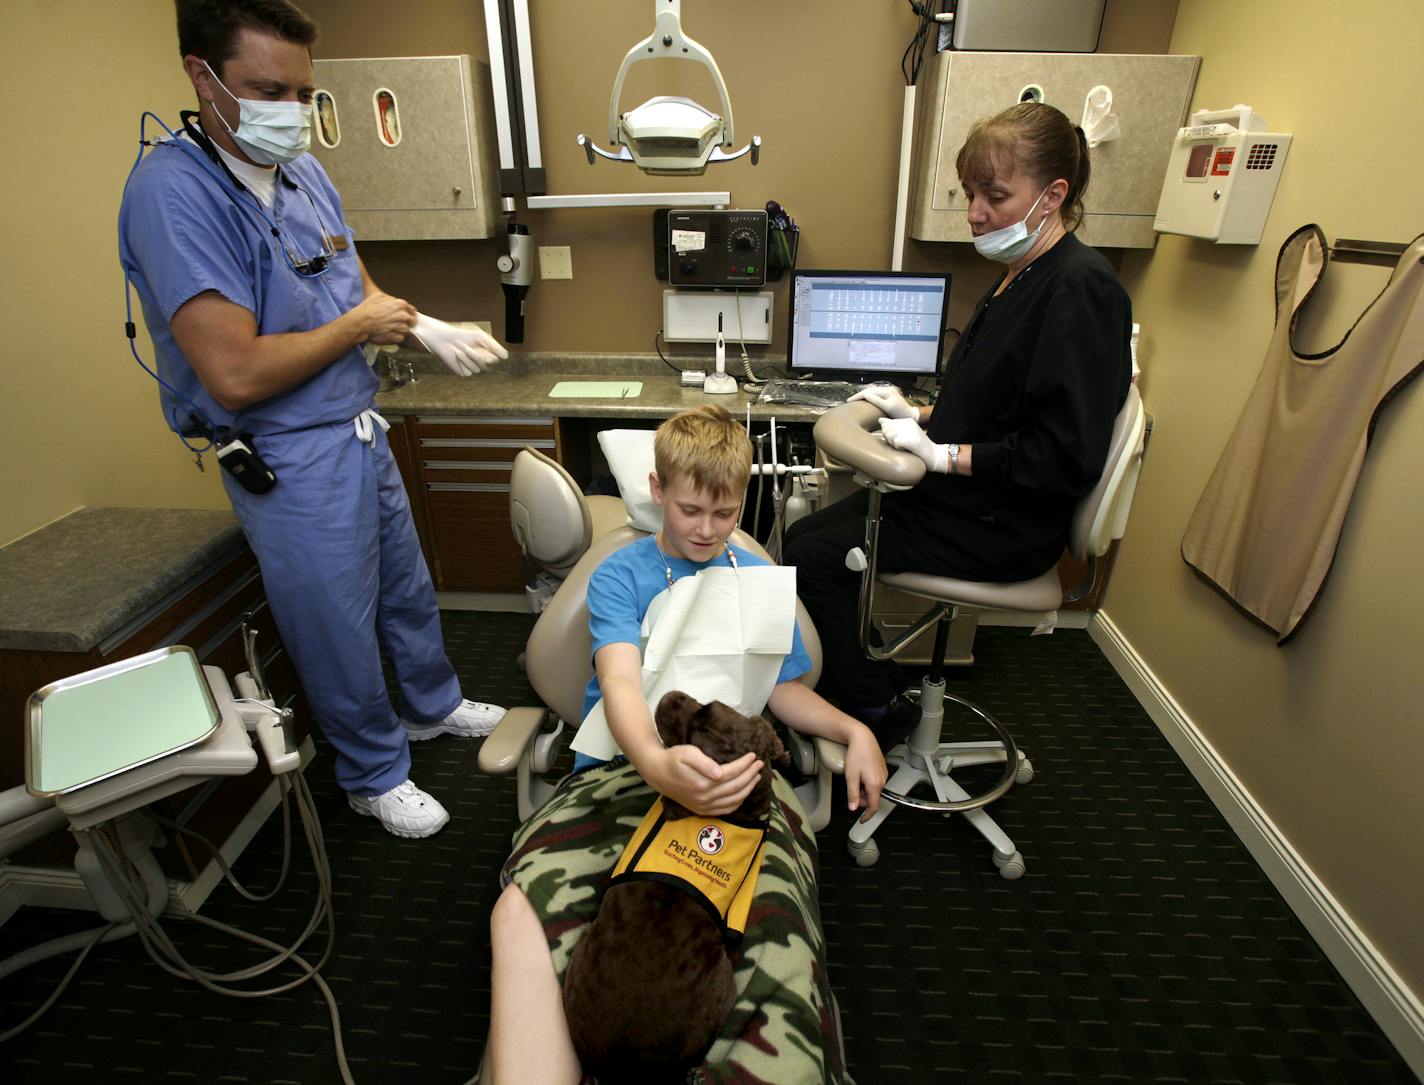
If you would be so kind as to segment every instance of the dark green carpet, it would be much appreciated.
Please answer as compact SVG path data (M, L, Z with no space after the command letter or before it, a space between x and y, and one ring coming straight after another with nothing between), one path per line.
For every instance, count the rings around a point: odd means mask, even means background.
M821 839L823 914L852 1071L860 1084L981 1081L1318 1083L1415 1081L1083 632L1030 639L1021 630L980 630L975 668L951 673L951 688L980 700L1007 721L1034 761L1039 776L993 808L1027 860L1027 876L1013 884L997 877L983 841L961 820L898 810L882 828L880 864L858 869L843 848L849 817L841 810ZM415 746L414 778L451 808L451 826L429 841L400 841L346 810L321 745L311 772L335 873L339 945L324 973L340 1001L348 1055L359 1082L460 1085L477 1067L487 1027L489 964L487 919L515 815L512 783L476 776L473 745L446 739ZM270 1000L229 1000L168 978L129 940L97 949L60 1002L28 1034L0 1048L0 1081L61 1084L117 1081L332 1082L337 1080L325 1005L309 985ZM532 698L514 657L531 620L523 615L446 613L447 640L468 696L514 704ZM310 909L312 877L301 862L277 904L251 905L221 886L203 912L282 941L300 929ZM51 991L68 962L51 960L0 984L0 1030L18 1021ZM0 957L59 933L92 926L85 916L27 908L0 929ZM174 922L168 927L193 962L223 970L253 959L210 931ZM280 849L274 817L240 862L238 872L259 890L273 883Z

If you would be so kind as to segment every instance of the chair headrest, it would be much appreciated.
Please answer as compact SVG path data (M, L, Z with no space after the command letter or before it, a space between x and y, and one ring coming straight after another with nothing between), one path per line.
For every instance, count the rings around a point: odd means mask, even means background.
M548 568L565 568L588 548L593 533L589 509L580 489L565 469L554 460L536 449L527 447L515 456L510 483L510 507L512 528L521 547L538 565Z
M628 511L628 525L634 529L649 533L659 531L662 525L662 511L652 500L649 479L655 465L653 443L655 434L653 430L603 430L598 433L598 442L618 486L620 494Z

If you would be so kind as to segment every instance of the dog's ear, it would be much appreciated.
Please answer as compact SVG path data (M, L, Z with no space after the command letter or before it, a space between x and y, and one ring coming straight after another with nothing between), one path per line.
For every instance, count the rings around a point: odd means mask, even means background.
M690 736L690 726L694 717L702 706L695 699L680 691L670 691L661 698L655 713L656 727L665 747L688 744Z
M759 756L768 764L775 764L785 767L790 767L791 759L789 754L772 725L761 716L752 717L757 737Z

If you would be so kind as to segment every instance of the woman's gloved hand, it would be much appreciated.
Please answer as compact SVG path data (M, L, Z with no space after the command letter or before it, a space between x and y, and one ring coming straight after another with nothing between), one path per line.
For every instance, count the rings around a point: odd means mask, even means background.
M949 462L948 446L934 443L913 418L882 418L879 423L882 435L891 447L912 453L924 461L930 471L947 474Z
M411 334L426 351L436 356L458 376L467 376L481 372L495 363L508 357L508 351L490 336L481 330L460 328L418 312Z
M898 389L890 385L872 385L852 395L848 401L863 401L871 403L885 416L892 419L918 419L919 412L917 407L909 403Z

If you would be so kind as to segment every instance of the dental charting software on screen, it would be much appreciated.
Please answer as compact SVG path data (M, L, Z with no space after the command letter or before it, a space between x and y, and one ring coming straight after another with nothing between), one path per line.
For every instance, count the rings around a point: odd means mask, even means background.
M868 375L932 375L937 372L941 351L949 282L948 275L936 274L796 271L792 283L789 358L792 368L823 373L846 372Z

